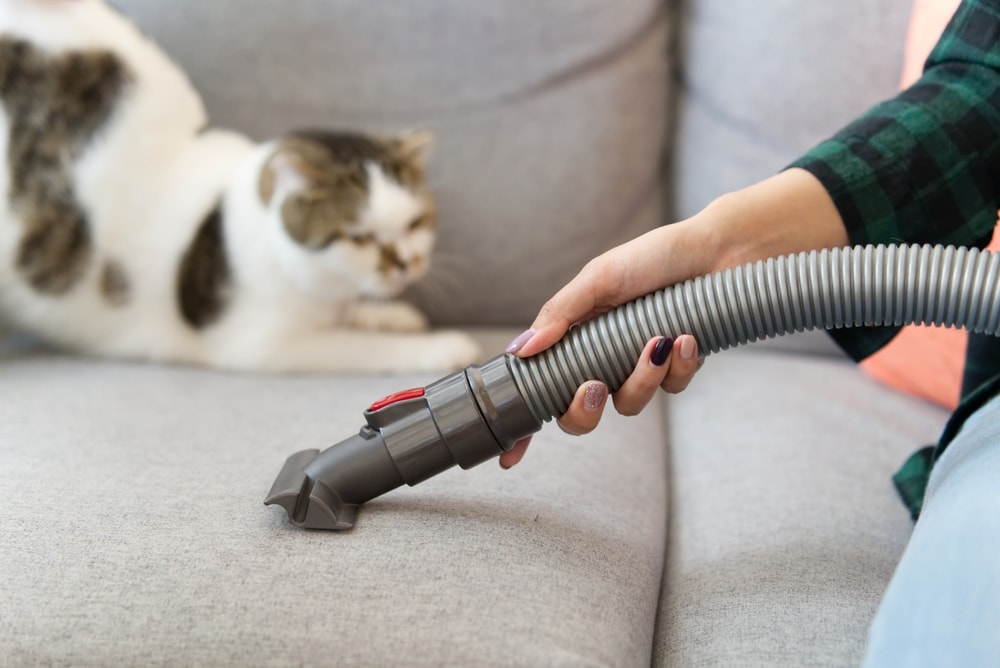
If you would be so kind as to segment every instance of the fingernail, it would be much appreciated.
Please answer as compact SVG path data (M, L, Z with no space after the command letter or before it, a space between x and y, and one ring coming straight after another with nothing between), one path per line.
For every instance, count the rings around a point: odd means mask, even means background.
M682 339L679 352L683 360L690 360L694 358L696 347L696 343L693 337L688 336Z
M584 396L584 408L589 411L599 410L603 405L607 397L608 391L607 387L604 383L598 382L589 383Z
M671 337L661 337L656 343L650 355L650 362L655 366L662 366L666 361L671 351L674 341Z
M533 336L535 332L530 328L519 335L509 344L505 350L506 353L510 354L514 354L520 350Z

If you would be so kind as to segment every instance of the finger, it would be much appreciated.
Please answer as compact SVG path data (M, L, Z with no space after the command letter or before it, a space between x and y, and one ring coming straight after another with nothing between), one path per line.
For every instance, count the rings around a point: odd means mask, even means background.
M583 321L651 291L690 277L704 274L713 267L714 256L706 250L695 223L683 221L675 224L661 226L606 252L587 263L577 276L552 297L542 308L529 330L507 352L523 357L535 355L558 341L573 324Z
M624 276L622 265L610 253L599 257L587 264L579 274L545 303L529 329L506 350L521 357L530 357L548 348L560 339L572 325L598 314L617 304Z
M671 351L675 341L668 337L657 337L649 341L642 352L635 369L613 396L613 402L616 410L622 415L633 416L642 411L660 389L668 375L674 355Z
M582 435L588 433L594 429L600 421L608 395L608 388L602 381L589 381L579 387L566 413L556 421L564 432L574 435Z
M696 373L703 363L704 357L699 354L697 342L692 335L680 335L675 341L667 375L660 387L670 393L678 393L686 389Z
M502 469L509 469L518 463L522 460L530 443L532 437L528 436L516 442L510 450L502 452L499 458L499 463Z

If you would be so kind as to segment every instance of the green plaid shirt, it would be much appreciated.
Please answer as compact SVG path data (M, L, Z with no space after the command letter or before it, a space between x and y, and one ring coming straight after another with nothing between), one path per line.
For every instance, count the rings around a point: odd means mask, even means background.
M883 243L926 243L984 247L990 240L1000 207L1000 0L964 0L927 62L922 78L895 98L878 105L791 165L814 173L829 191L844 221L852 244ZM1000 339L974 334L970 339L963 381L963 400L936 447L924 449L912 457L894 479L915 518L919 512L929 468L968 415L1000 389ZM899 329L890 327L835 330L831 335L858 361L888 342Z

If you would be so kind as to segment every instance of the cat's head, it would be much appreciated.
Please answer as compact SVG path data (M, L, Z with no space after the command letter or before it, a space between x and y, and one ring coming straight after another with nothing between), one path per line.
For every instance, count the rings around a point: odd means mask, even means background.
M308 131L295 133L275 142L260 171L257 192L267 212L270 228L280 236L278 258L285 269L306 291L322 293L324 280L335 279L352 285L359 294L382 297L394 295L426 272L435 237L436 220L435 207L425 182L425 167L431 136L426 131L394 138Z

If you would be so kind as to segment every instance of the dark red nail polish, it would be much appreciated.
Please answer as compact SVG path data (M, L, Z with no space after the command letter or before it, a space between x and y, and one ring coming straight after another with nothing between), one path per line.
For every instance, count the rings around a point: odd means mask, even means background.
M662 337L656 342L650 355L650 362L656 366L662 366L666 361L672 348L674 341L671 337Z

